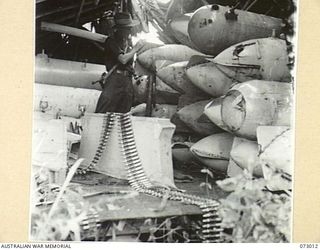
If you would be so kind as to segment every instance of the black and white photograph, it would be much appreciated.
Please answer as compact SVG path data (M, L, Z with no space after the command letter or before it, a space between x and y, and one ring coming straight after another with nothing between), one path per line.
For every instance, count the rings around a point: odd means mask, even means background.
M293 192L295 136L296 60L299 4L297 0L35 0L34 5L34 69L32 147L29 238L30 242L84 241L170 243L292 243Z

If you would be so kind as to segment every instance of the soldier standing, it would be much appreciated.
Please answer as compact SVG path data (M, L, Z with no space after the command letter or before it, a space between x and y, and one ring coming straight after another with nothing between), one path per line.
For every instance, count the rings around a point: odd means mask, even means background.
M132 77L134 72L132 64L134 55L142 48L144 44L141 40L132 48L130 46L130 40L132 27L136 26L139 22L135 23L128 12L121 12L116 14L114 18L115 24L114 28L115 30L113 36L106 39L105 46L105 63L108 73L107 78L105 81L104 88L99 98L95 112L98 113L114 112L121 113L128 113L132 107L134 95L132 83Z

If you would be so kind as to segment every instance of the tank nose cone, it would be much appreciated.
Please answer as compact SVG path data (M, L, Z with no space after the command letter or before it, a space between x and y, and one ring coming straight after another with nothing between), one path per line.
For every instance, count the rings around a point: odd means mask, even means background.
M223 122L227 125L228 129L229 129L234 132L238 131L241 127L245 119L246 113L246 104L245 100L243 96L239 91L235 90L231 90L223 100L222 103L222 108L221 113Z
M172 64L169 65L160 69L157 73L159 78L162 80L174 89L183 94L196 95L204 96L206 94L205 93L191 83L186 74L185 69L185 68L188 63L187 61L182 61L184 62L179 62Z
M222 98L216 98L207 105L205 106L204 113L210 120L218 126L222 128L226 127L225 126L223 123L221 116L221 108Z
M226 172L230 156L230 152L232 147L234 136L228 133L219 133L204 138L199 141L192 146L190 150L203 164L209 167L219 171Z

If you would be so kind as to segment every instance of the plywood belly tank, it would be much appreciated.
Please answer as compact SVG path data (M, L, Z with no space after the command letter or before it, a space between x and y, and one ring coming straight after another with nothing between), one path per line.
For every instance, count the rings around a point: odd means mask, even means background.
M34 92L33 111L40 111L48 114L57 115L63 115L78 118L86 112L93 113L95 110L98 99L100 95L101 91L89 89L74 88L70 87L58 86L44 84L40 84L36 83L34 86Z
M223 51L213 59L207 58L201 62L195 57L191 58L186 68L186 74L193 84L212 96L220 96L226 93L231 87L237 83L256 79L272 81L289 82L291 81L291 74L288 66L289 62L288 58L287 47L285 41L277 38L264 38L260 39L254 39L236 44Z
M201 52L215 56L223 50L234 44L251 39L259 38L270 37L275 29L276 34L280 34L281 24L281 20L276 18L250 12L240 10L236 10L230 12L230 8L214 4L201 7L194 14L189 22L188 31L191 41L199 48Z
M198 95L205 96L206 94L199 88L194 85L189 79L186 74L185 69L188 63L188 61L183 61L185 62L179 62L171 64L158 70L157 75L159 78L171 87L182 94L194 95Z
M212 62L207 62L200 64L186 67L186 74L188 78L194 85L206 93L214 97L218 97L226 93L235 82L232 78L228 77L224 72L220 70L220 67L216 63Z
M228 133L218 133L220 134L215 134L204 138L199 141L192 146L190 150L204 165L218 171L226 172L227 170L231 150L234 136Z
M153 48L146 51L138 55L137 59L144 67L148 69L153 70L155 69L155 61L160 60L170 60L176 62L188 61L193 55L200 55L204 56L204 54L195 50L192 49L185 45L173 44L168 44L157 48Z
M291 77L290 70L288 66L289 62L286 41L278 38L270 37L268 38L254 39L239 43L230 47L223 51L213 59L208 58L208 60L216 63L220 66L222 71L231 78L235 79L240 82L246 81L248 78L272 81L288 82L291 81Z
M35 61L35 82L40 84L44 84L64 86L80 88L93 89L101 90L99 83L92 85L92 83L100 79L102 74L106 70L104 65L95 64L87 63L48 58L45 54L41 54L36 56Z
M256 130L258 126L290 126L292 122L293 106L293 88L292 84L288 83L265 81L253 80L234 86L226 95L223 99L221 113L223 122L233 134L253 140L257 139Z

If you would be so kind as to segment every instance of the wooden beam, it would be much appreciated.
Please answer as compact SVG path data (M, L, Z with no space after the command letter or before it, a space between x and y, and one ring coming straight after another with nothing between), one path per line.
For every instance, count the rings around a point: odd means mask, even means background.
M249 11L258 1L259 0L254 0L246 9L246 11Z
M243 6L242 5L242 10L246 10L249 5L250 5L251 1L252 0L247 0Z
M83 10L83 7L85 3L85 0L81 0L81 1L78 12L77 12L75 20L75 25L77 26L78 25L82 10Z
M62 12L71 10L75 9L80 5L76 4L72 4L74 5L71 5L59 8L55 8L47 12L42 12L38 14L36 15L36 19L37 19L52 15L53 14L61 14ZM94 2L92 1L84 3L84 6L93 5L94 5ZM36 12L38 13L38 11Z
M72 27L74 23L74 15L70 15L59 19L58 20L56 19L53 21L46 21L51 23L52 22L54 23ZM100 12L96 12L92 14L90 13L86 13L84 16L84 10L80 20L81 24L88 23L86 22L91 22L94 20L98 19L101 15L101 13ZM41 31L41 23L40 21L38 26L37 24L36 36L37 40L40 39L40 40L49 35L51 35L54 33L42 32Z
M56 24L52 23L45 22L41 22L41 30L45 31L54 32L71 35L72 36L79 37L93 41L104 43L107 37L106 35L95 33L76 28L63 25Z
M153 81L154 79L153 75L149 75L148 80L147 98L146 109L146 111L145 116L147 117L151 117L152 115L152 110L153 106L152 104L153 100L152 102L153 85Z

